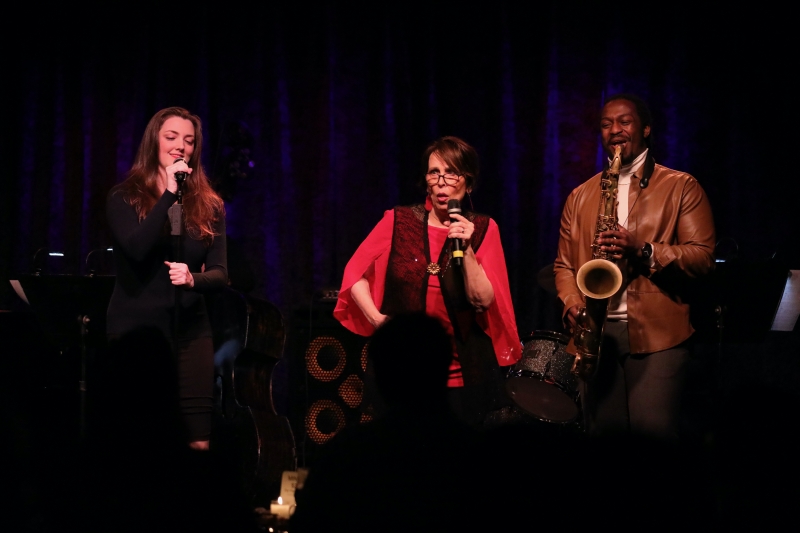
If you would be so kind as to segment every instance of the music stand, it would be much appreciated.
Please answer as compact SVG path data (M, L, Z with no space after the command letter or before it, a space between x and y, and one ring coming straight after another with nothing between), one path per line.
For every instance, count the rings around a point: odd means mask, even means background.
M79 384L80 402L80 435L82 439L85 435L86 397L86 367L90 336L104 335L106 313L114 286L115 276L34 275L23 275L18 278L26 299L37 317L43 332L54 346L60 350L79 348L81 369Z
M758 343L763 341L775 322L790 272L782 262L772 258L764 260L748 260L736 259L717 263L714 271L704 283L705 287L695 295L693 314L693 324L698 331L697 339L702 340L706 336L710 336L706 340L713 341L723 344L746 343Z
M787 278L782 296L771 327L771 331L792 331L796 329L800 312L800 270L790 270Z

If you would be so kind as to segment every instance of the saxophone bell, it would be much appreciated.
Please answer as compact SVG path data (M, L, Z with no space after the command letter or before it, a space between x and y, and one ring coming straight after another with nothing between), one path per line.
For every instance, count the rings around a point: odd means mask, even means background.
M597 299L608 299L618 291L622 284L622 274L618 266L609 260L601 259L592 259L583 265L579 270L576 277L576 282L580 291L588 298Z

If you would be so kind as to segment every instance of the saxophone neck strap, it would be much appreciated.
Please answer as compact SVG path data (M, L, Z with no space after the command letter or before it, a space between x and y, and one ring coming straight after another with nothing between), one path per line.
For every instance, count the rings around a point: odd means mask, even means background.
M655 161L653 157L648 153L645 160L643 167L643 172L642 177L640 181L640 188L645 189L649 185L649 181L654 171Z

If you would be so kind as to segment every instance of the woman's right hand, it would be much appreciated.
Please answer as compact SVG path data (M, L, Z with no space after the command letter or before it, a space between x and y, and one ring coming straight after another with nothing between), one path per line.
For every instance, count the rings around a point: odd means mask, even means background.
M377 328L386 321L389 317L381 313L372 300L369 283L367 279L363 277L351 286L351 296L363 314L366 319L373 327Z
M177 193L178 185L175 175L176 172L185 172L191 176L192 170L183 159L178 159L173 163L165 168L167 176L167 189L174 194Z
M375 316L367 316L367 319L376 329L382 325L390 317L387 315L385 315L378 312Z

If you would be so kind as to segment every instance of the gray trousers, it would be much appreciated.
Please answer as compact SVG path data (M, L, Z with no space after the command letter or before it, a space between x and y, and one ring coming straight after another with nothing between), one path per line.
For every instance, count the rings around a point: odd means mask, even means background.
M663 351L646 354L630 354L627 321L606 321L597 373L590 383L581 381L579 386L585 429L589 435L602 435L627 431L667 440L677 440L679 431L680 400L689 354L688 347L684 344Z

